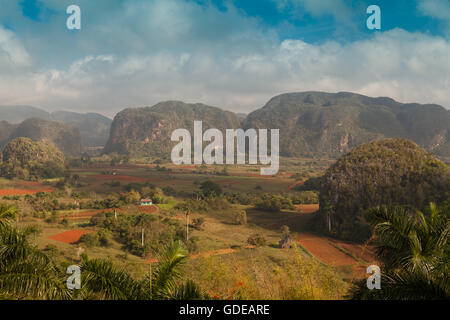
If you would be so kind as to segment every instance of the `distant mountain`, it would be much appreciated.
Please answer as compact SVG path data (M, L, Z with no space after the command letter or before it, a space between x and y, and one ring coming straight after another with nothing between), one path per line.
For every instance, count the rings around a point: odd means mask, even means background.
M102 115L95 113L90 113L84 114L62 111L51 112L51 119L60 122L67 124L75 128L79 129L81 137L82 145L86 147L104 146L108 140L110 128L112 120Z
M84 114L65 111L56 111L51 113L39 108L28 106L0 106L0 121L6 121L10 124L18 124L30 118L37 118L65 123L75 128L79 129L81 137L82 146L87 147L104 146L108 140L110 127L112 120L104 116L97 113L88 113ZM2 129L0 126L0 147L2 144Z
M243 124L244 128L267 128L280 129L280 154L287 156L338 156L361 144L378 139L399 137L413 140L428 151L433 151L440 155L450 156L450 112L441 106L432 104L424 105L413 103L403 104L386 97L374 98L352 93L343 92L339 93L305 92L285 94L272 98L264 107L249 114Z
M13 124L17 124L27 119L32 118L39 118L43 119L50 120L50 113L42 109L30 106L0 106L0 120L6 121Z
M36 118L32 118L24 121L19 125L15 129L10 135L9 140L21 137L29 138L34 141L43 142L51 142L62 151L65 155L78 155L81 151L81 140L79 130L63 123L57 122Z
M6 121L0 120L0 151L1 151L3 147L7 144L11 135L18 125L14 124L11 124Z
M107 154L113 152L135 156L150 156L169 157L171 149L174 144L170 139L172 132L179 128L184 128L190 130L192 135L194 120L203 120L203 129L212 128L216 128L222 130L236 128L240 127L240 119L233 113L202 104L188 104L177 101L166 101L158 104L152 107L126 109L117 114L112 124L110 136L104 150Z
M244 113L236 113L236 116L241 119L247 119L245 118L249 115L248 114Z

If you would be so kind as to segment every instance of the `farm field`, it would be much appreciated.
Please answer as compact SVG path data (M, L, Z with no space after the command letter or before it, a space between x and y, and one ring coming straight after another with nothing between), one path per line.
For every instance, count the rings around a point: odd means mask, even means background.
M76 177L76 183L69 189L73 197L62 196L64 190L57 187L57 180L45 185L41 182L1 181L1 190L11 190L20 187L30 191L30 195L47 190L48 194L40 196L42 201L52 203L52 195L59 194L59 208L40 216L32 213L23 195L14 202L23 208L25 215L19 220L19 225L37 225L41 232L34 238L40 249L54 251L57 259L77 262L83 253L91 258L109 259L135 276L140 278L150 265L159 262L158 253L152 249L141 256L129 252L123 239L116 236L111 237L107 246L89 245L80 241L83 235L101 235L105 230L102 224L93 224L94 219L101 221L107 216L113 224L127 219L131 222L138 216L147 217L152 224L144 235L152 238L166 226L186 231L186 212L175 209L198 190L203 181L212 181L221 188L225 194L245 195L249 193L259 196L270 194L296 195L295 186L304 184L295 172L296 162L290 162L276 177L261 177L254 166L232 166L224 174L213 166L188 166L133 164L112 166L106 165L94 165L82 168L71 168L71 175ZM283 270L283 276L289 266L300 264L296 272L310 264L332 278L332 273L343 281L364 277L363 267L373 260L371 252L356 244L337 241L312 233L308 228L309 220L319 208L317 203L296 204L289 209L284 209L279 212L268 212L246 205L236 203L227 205L223 209L203 210L194 209L189 216L190 254L185 266L186 277L195 280L210 293L225 297L230 289L218 279L212 280L215 272L226 272L215 269L226 264L230 273L222 278L244 283L246 290L255 291L247 298L275 298L283 293L275 293L263 282L282 276L273 270ZM150 206L140 206L134 202L114 207L94 208L112 195L130 193L143 188L169 188L173 194L168 201ZM290 249L279 249L279 242L282 236L280 229L287 226L296 244ZM130 236L141 243L141 225L130 226ZM246 212L247 224L236 224L236 212ZM311 167L305 177L314 176L323 171L324 166ZM249 239L256 235L264 239L265 245L261 246L249 243ZM86 207L88 201L93 208L68 208L75 204ZM201 225L197 228L193 222L202 220ZM262 290L255 290L254 285L264 286ZM340 292L335 298L341 298L344 292ZM219 281L213 290L213 281Z
M9 196L14 196L33 195L40 192L52 192L53 189L45 185L40 182L34 181L25 181L15 180L11 181L4 179L0 178L0 197Z

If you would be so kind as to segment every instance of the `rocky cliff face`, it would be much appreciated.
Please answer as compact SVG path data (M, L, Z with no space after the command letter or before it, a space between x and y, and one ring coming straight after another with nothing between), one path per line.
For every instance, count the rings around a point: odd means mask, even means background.
M173 131L180 128L188 129L193 135L193 127L194 121L199 120L203 121L203 129L216 128L221 130L239 128L240 126L240 120L234 113L221 110L221 109L201 104L188 104L177 101L168 101L156 105L152 107L126 109L116 115L112 124L110 136L104 150L107 154L113 152L135 156L155 156L169 158L171 149L175 143L171 142L170 138Z
M280 128L280 152L286 156L338 156L361 144L378 139L399 137L413 140L428 151L432 151L444 156L450 156L446 146L449 142L450 130L450 112L439 105L403 104L388 98L372 98L358 94L344 93L303 92L299 93L284 94L273 98L262 108L249 114L243 124L244 128Z
M340 93L305 92L299 93L284 94L273 98L262 108L251 113L243 120L232 113L200 104L186 104L181 102L171 101L158 104L152 107L124 110L115 117L105 152L109 153L114 152L135 155L156 155L169 158L171 148L170 135L176 128L184 128L192 130L194 120L203 120L205 128L212 127L224 130L241 127L245 129L251 128L280 129L280 154L285 156L308 157L318 156L329 157L338 157L356 146L372 141L387 138L406 138L412 140L428 151L443 156L450 156L450 112L439 105L403 104L388 98L372 98L362 95L344 92Z

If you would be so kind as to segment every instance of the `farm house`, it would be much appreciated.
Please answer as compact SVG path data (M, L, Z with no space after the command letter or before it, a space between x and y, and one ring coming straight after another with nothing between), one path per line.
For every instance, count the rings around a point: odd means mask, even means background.
M140 205L143 206L151 206L153 204L151 199L145 198L147 199L141 199L140 201Z

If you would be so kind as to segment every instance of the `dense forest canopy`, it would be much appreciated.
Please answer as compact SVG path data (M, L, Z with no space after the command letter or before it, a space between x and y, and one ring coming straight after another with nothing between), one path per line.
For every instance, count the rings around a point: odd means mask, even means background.
M364 215L365 210L381 205L407 205L420 209L424 208L431 202L441 203L450 197L450 178L448 166L418 146L414 142L404 139L387 139L364 144L354 149L331 166L321 180L320 197L321 215L330 232L341 237L354 240L362 240L367 238L370 234Z

